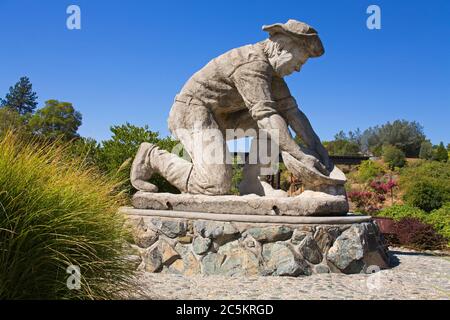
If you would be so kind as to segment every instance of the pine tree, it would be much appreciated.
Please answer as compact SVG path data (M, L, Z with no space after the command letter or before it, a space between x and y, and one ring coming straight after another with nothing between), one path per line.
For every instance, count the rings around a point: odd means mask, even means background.
M1 107L7 107L17 112L21 115L30 114L34 111L37 105L37 97L36 92L33 92L31 83L28 77L21 77L20 79L14 86L9 88L9 92L6 96L5 99L1 99Z

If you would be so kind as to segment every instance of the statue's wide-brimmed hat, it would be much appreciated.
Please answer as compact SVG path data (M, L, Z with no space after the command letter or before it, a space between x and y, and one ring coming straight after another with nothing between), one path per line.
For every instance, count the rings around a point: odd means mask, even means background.
M279 33L287 35L296 40L300 40L307 44L307 48L309 52L311 57L316 57L320 56L324 54L324 48L316 30L307 24L296 20L290 19L284 24L280 23L276 23L271 25L265 25L261 28L272 36Z

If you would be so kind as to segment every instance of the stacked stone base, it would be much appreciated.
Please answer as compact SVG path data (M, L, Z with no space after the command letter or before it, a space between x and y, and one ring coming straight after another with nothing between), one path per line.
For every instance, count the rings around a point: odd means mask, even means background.
M328 224L324 216L316 223L311 223L311 219L304 223L265 223L234 221L230 222L207 220L189 217L183 218L163 217L159 211L147 210L124 209L132 226L134 242L131 246L134 250L137 269L148 271L191 275L195 274L241 276L252 275L297 276L331 272L348 274L369 272L378 268L383 269L389 266L387 250L377 226L369 217L365 219L350 217L342 217L339 221Z

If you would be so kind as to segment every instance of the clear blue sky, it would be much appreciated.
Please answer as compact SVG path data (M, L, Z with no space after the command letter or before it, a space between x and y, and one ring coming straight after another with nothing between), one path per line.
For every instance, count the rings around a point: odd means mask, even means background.
M160 132L163 136L168 134L166 121L174 96L189 77L211 59L232 48L262 40L267 36L261 29L261 25L285 21L292 18L309 23L319 31L326 50L325 56L309 61L300 72L286 78L291 90L322 140L332 139L334 134L340 130L362 129L397 119L417 120L423 125L427 136L435 143L450 141L450 0L413 1L409 0L383 1L346 0L342 1L238 1L142 1L60 0L56 1L0 0L0 95L4 96L11 85L24 75L30 78L39 97L39 106L51 98L72 102L84 116L80 134L102 140L110 136L109 126L128 122L138 125L148 124L152 130ZM81 6L82 29L70 31L66 27L66 9L71 3ZM366 26L366 9L371 3L381 6L382 30L369 30Z

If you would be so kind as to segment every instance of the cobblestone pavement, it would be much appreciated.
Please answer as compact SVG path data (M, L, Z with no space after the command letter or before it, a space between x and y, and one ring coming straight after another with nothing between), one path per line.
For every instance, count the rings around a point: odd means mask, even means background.
M185 276L169 274L145 273L138 278L145 299L283 299L427 299L450 299L450 257L416 252L404 249L392 248L391 253L395 265L392 269L380 271L371 275L367 274L348 275L334 274L321 274L299 277L264 277L260 276L244 277L204 276Z

